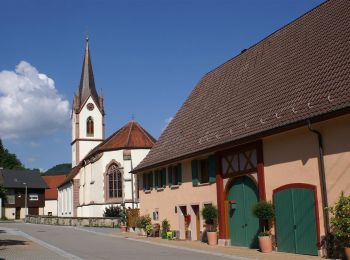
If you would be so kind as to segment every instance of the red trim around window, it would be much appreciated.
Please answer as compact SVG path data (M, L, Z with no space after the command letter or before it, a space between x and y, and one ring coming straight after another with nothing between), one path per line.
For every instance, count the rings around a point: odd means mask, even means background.
M275 193L280 192L280 191L292 188L298 188L309 189L313 191L314 195L314 202L315 212L316 221L317 241L317 246L319 250L321 246L320 239L320 226L319 213L318 202L317 191L317 187L314 185L303 183L294 183L290 184L284 185L273 190L273 198L274 198Z

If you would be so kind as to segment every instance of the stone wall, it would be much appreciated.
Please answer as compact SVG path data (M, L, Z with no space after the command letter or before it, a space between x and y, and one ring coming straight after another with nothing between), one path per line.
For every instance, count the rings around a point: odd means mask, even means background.
M101 227L110 227L112 228L120 225L120 220L117 218L94 218L72 217L65 217L45 216L41 216L27 215L25 219L26 224L27 223L40 224L52 225L73 226L78 226Z

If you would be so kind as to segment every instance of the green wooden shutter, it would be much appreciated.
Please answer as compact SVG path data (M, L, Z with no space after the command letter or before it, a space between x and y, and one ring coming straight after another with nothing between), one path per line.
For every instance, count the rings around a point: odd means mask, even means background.
M210 155L208 158L208 166L209 170L208 168L209 174L209 182L211 183L215 183L216 181L216 156L214 155Z
M171 166L169 166L168 169L168 182L169 186L173 185L172 170Z
M197 186L198 184L198 160L192 160L191 164L192 172L192 182L193 186Z
M151 190L153 189L153 172L150 172L148 175L148 183L149 181L148 185L148 189Z
M179 178L178 174L178 170L177 165L176 166L172 166L172 167L174 182L173 184L176 185L178 185L178 176Z
M141 174L143 175L143 191L145 191L147 189L146 184L146 180L147 176L146 173Z
M166 168L163 168L161 171L161 177L162 175L161 179L162 183L161 184L164 189L166 185Z
M157 172L156 170L154 174L155 178L155 188L156 190L159 186L159 182L158 184L159 181L159 178L160 172L158 169Z
M182 165L181 163L176 166L177 170L177 184L180 185L182 184Z

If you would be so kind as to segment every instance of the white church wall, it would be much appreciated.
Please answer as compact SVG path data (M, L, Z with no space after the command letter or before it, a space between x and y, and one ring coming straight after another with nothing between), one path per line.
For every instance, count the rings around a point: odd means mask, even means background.
M151 149L133 149L135 150L131 150L131 154L132 158L133 168L137 168L136 167L146 156L150 150Z
M58 216L65 217L72 217L73 215L73 185L70 183L68 183L59 188L58 197L58 207L59 209Z
M53 216L57 216L57 210L58 204L57 200L45 200L44 215L49 215L50 211L52 215Z
M125 201L131 201L133 197L132 194L132 187L134 192L134 198L135 200L137 191L135 181L131 182L131 179L134 179L130 172L132 168L135 168L148 153L150 149L136 149L131 151L131 160L124 160L123 155L123 150L112 151L104 152L102 156L98 161L81 168L79 173L75 178L80 178L79 201L80 206L77 209L77 217L102 217L105 208L113 204L106 204L104 190L105 192L105 182L104 175L106 171L106 167L113 161L118 162L123 169L123 192ZM132 202L127 202L125 207L132 207ZM138 205L134 204L134 208Z
M103 179L104 170L102 157L97 161L92 164L88 166L91 167L90 175L91 173L89 186L90 193L89 195L92 202L95 203L104 203L104 183Z
M76 158L76 143L72 144L72 152L71 156L73 157L71 157L72 161L72 167L75 167L77 165Z

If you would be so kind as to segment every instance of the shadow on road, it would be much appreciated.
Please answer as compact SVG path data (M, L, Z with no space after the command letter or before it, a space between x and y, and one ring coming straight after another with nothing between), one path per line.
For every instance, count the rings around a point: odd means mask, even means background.
M27 241L20 240L4 239L5 240L0 239L0 250L4 250L5 248L3 247L18 245L27 245Z

